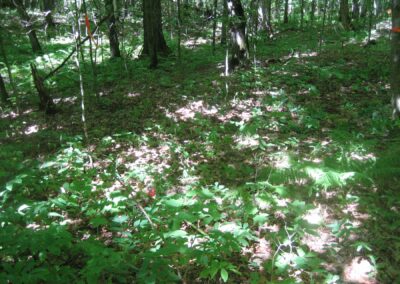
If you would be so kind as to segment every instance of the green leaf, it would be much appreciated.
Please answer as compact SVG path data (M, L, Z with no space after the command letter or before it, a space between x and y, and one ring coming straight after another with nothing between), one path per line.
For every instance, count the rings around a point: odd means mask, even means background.
M50 212L49 214L48 212L48 217L57 217L64 218L64 216L56 212Z
M174 230L176 231L169 232L164 234L164 237L167 238L172 238L174 239L179 238L183 238L187 236L187 235L186 231L182 230Z
M90 224L94 226L94 227L98 227L102 225L106 225L108 222L108 220L107 219L103 217L98 216L94 218L90 221Z
M268 214L262 213L258 215L253 218L253 222L256 224L263 224L267 221L268 217Z
M118 216L114 217L112 221L116 223L120 223L119 224L125 223L128 219L128 216L124 215L120 215L122 216Z
M171 207L178 208L184 206L184 200L182 199L168 199L170 200L166 200L165 203L166 206Z
M25 213L24 211L30 208L30 206L25 204L24 204L20 206L17 211L18 211L19 214L24 215Z
M223 268L221 268L220 275L221 273L221 277L224 282L227 282L229 275L227 271Z

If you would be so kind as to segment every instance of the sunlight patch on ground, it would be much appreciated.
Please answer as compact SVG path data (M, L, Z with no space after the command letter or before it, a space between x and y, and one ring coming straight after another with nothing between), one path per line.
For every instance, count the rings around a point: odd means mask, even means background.
M66 97L64 98L55 98L53 99L54 103L58 104L61 103L73 103L77 101L77 97Z
M205 101L199 100L201 101L196 101L188 103L187 105L178 109L173 113L167 110L163 110L166 112L166 116L176 121L180 120L182 121L186 121L194 119L197 113L198 113L204 116L214 116L218 113L218 109L214 106L208 106L203 102Z
M137 93L133 92L134 93L129 93L128 92L127 97L132 98L138 97L142 95L141 93Z
M290 160L291 160L289 154L284 152L278 152L280 153L275 153L273 159L272 158L273 166L277 169L288 169L290 168L292 164Z
M199 38L195 38L189 39L183 42L183 45L187 48L194 48L200 45L207 44L208 42L208 40L204 38L200 37Z
M237 148L239 149L252 148L257 148L259 145L259 139L260 139L258 135L252 135L254 136L248 135L242 135L234 137L234 140L237 144Z
M316 52L307 52L301 53L299 52L295 54L292 56L295 58L312 57L314 57L318 56L318 53Z
M32 126L28 126L24 131L24 134L28 135L36 133L39 131L39 126L37 125L30 125Z
M374 284L378 283L374 278L374 274L376 274L376 270L369 260L361 257L355 257L350 262L345 265L344 270L343 277L345 281L349 283L360 284Z

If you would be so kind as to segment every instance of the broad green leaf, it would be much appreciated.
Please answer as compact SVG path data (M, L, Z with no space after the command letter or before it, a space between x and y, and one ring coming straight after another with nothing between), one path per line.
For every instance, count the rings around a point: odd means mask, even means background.
M122 216L118 216L114 217L112 221L116 223L122 224L123 223L127 222L128 218L128 216L124 215L120 215Z
M221 277L224 282L227 282L229 275L227 271L223 268L221 268L220 275L221 273Z
M165 201L165 205L169 207L173 207L176 208L184 206L184 200L182 199L170 199Z
M169 232L164 234L164 237L167 238L172 238L174 239L179 238L183 238L187 236L187 235L186 231L182 230L177 230L175 231Z

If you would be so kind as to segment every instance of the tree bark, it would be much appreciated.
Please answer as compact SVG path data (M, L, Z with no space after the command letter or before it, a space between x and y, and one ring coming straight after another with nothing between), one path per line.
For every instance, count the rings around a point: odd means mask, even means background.
M244 10L240 0L225 0L228 4L228 10L230 21L231 47L231 56L229 64L230 69L232 70L237 66L246 64L249 58L249 47L248 40L246 32L246 19L244 14Z
M284 22L286 25L289 21L288 15L289 11L289 0L285 0L284 9Z
M303 28L304 16L304 0L300 0L300 13L301 15L300 26L301 30Z
M39 74L37 70L35 65L32 63L30 65L33 79L35 87L38 93L39 99L39 109L43 111L47 114L53 114L56 112L55 105L44 84L44 80L43 79Z
M391 82L392 99L393 109L393 118L398 118L400 114L400 0L393 0L392 5L392 38L391 47L392 59Z
M21 22L28 35L32 49L33 53L42 53L42 49L37 37L36 32L32 25L30 17L26 11L26 10L21 0L13 0L13 2L21 19Z
M227 29L228 15L228 11L227 0L222 0L223 4L223 11L222 20L221 37L221 44L224 45L226 44L227 40Z
M349 5L348 0L340 0L340 4L339 19L345 29L348 30L351 28L351 25L349 13Z
M360 5L359 0L353 0L352 11L352 18L354 19L358 19L360 15Z
M54 1L50 0L43 0L43 10L45 13L45 19L47 27L47 28L54 29L55 27L55 23L52 15L54 7Z
M160 0L143 0L143 20L144 36L144 40L143 53L150 55L157 55L157 52L169 53L169 49L166 43L163 33L162 25L161 2Z
M272 18L272 0L262 0L263 20L263 25L266 29L267 33L272 36L273 34L272 21L271 16Z
M0 73L0 96L3 103L7 103L9 98L8 92L7 92L3 78Z
M312 0L311 4L310 17L311 24L315 23L314 22L316 9L316 0Z
M109 38L110 48L111 58L120 57L121 57L120 49L119 46L119 42L117 24L117 20L116 13L114 5L113 0L106 0L105 7L106 5L107 14L109 18L108 19L108 26Z

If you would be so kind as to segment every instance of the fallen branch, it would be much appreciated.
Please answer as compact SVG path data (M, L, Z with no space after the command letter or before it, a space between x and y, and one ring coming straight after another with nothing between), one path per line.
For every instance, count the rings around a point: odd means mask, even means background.
M43 80L44 81L51 77L52 76L62 68L72 56L80 46L84 44L87 40L91 38L91 37L92 36L88 35L75 46L70 53L63 61L60 65L53 70L44 77ZM99 22L95 27L93 31L92 35L94 35L99 27L109 18L109 16L105 16L107 17L102 18Z

